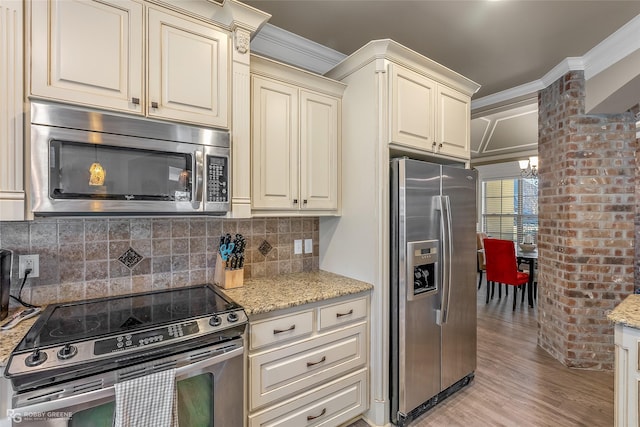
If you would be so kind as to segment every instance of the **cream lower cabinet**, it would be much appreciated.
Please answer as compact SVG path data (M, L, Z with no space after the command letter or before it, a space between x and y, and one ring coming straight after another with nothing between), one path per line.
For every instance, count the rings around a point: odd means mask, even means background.
M207 23L131 0L40 0L26 3L31 5L31 73L30 96L149 116L216 127L228 127L228 98L229 34Z
M340 83L253 55L251 59L252 85L252 209L255 215L275 215L281 213L304 215L335 215L339 209L341 96L345 86Z
M25 220L25 198L23 168L24 147L23 142L23 75L23 2L19 0L0 0L0 221Z
M614 390L615 400L615 427L621 427L638 426L640 418L640 350L640 330L622 325L623 324L615 324L615 386Z
M460 92L438 83L424 75L395 64L389 64L390 92L389 112L390 118L390 142L433 153L465 159L470 158L470 97Z
M270 316L250 321L248 372L249 427L268 426L337 426L365 412L368 407L368 368L369 298L361 294L328 302L310 304L291 310L286 310L284 314L276 312Z

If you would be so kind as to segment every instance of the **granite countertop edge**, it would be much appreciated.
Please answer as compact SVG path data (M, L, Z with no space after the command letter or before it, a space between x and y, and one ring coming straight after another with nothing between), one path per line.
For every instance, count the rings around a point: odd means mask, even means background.
M324 271L317 271L305 273L294 273L271 278L246 280L242 287L231 289L223 289L224 293L243 307L248 316L253 316L302 305L373 290L373 284Z
M607 315L608 319L618 324L622 324L633 328L640 329L640 295L632 294L626 298L614 309Z

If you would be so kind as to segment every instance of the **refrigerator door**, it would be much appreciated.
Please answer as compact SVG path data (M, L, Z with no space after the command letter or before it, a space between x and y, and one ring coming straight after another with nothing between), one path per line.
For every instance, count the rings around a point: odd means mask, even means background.
M475 273L477 256L476 251L476 175L475 171L442 166L442 199L445 204L448 199L448 207L450 222L449 232L443 237L445 252L450 248L452 256L447 252L442 255L443 276L450 281L443 287L447 294L443 299L443 308L446 318L442 325L442 390L446 389L476 369L476 356L477 338ZM445 229L447 229L445 217Z
M392 211L391 318L391 352L392 359L391 368L392 382L391 386L392 418L395 423L397 411L406 414L440 392L441 363L440 340L440 327L437 323L437 312L440 306L440 285L438 269L432 265L439 260L440 244L439 196L440 192L440 166L413 160L401 159L392 161ZM414 281L426 277L428 282L414 286ZM424 265L414 259L421 258L420 250L425 254ZM415 269L408 266L410 260L414 260Z

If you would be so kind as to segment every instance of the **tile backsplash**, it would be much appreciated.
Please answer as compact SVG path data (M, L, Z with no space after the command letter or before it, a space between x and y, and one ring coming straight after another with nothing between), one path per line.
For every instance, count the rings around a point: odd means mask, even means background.
M85 219L41 219L25 222L0 222L0 248L13 250L14 254L12 270L12 294L16 295L22 279L18 279L18 255L23 254L39 254L40 277L27 279L21 295L25 301L38 304L85 299L212 282L220 236L225 233L245 235L246 240L244 276L248 278L270 277L287 273L317 270L319 265L319 218L267 218L234 220L214 218L134 218ZM313 239L313 254L293 255L294 239Z

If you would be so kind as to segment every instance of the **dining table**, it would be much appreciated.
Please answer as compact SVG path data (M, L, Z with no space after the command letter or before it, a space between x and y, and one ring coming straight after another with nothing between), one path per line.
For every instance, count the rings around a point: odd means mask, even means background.
M538 253L537 249L530 251L525 251L517 247L516 252L516 256L518 264L524 263L528 264L529 270L529 277L527 285L527 289L528 301L529 307L533 308L534 304L534 294L533 289L535 281L535 265L537 261L538 257Z

